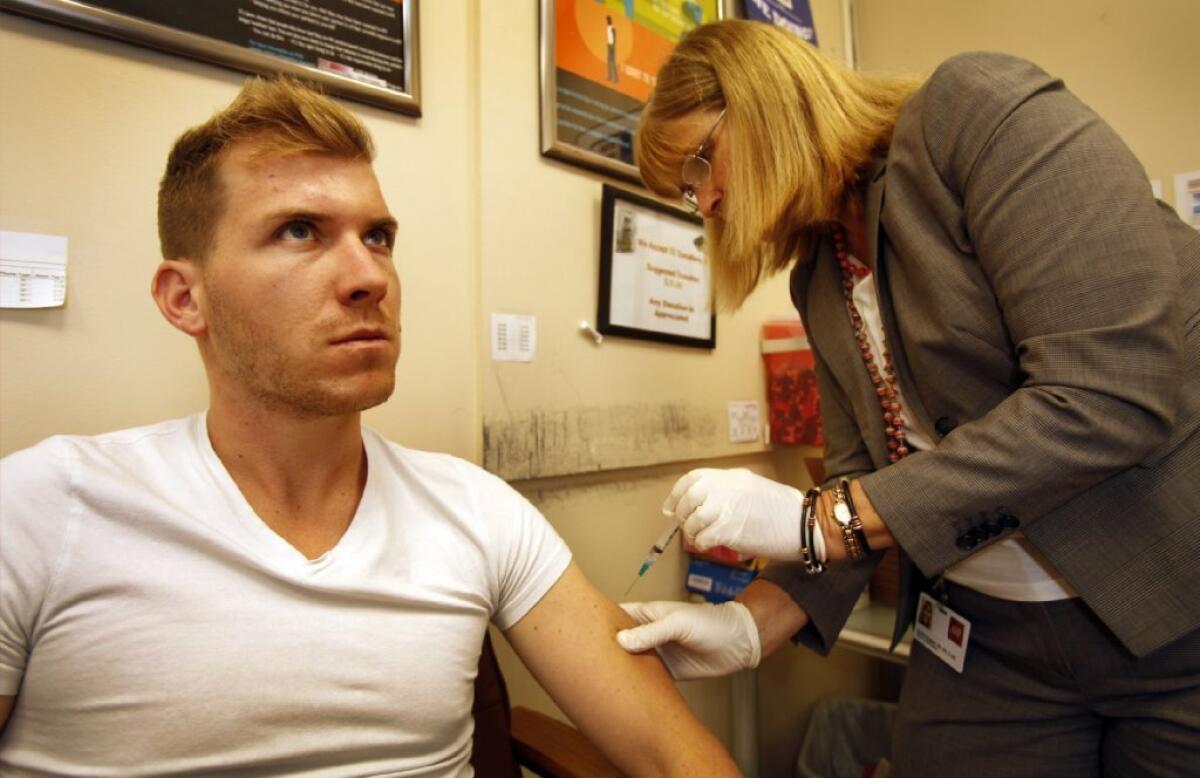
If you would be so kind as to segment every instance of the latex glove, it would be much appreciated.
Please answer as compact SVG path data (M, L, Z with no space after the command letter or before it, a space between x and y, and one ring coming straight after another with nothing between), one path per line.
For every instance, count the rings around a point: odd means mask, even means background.
M786 561L800 559L800 516L803 497L799 490L760 476L746 469L717 469L703 468L691 471L677 481L663 506L663 512L681 523L684 534L691 543L701 550L719 546L727 546L739 552Z
M761 647L758 628L749 610L739 602L732 601L716 605L663 601L622 603L622 607L640 626L617 632L617 641L629 653L640 653L654 647L675 680L688 680L721 676L743 669L756 667L761 659Z

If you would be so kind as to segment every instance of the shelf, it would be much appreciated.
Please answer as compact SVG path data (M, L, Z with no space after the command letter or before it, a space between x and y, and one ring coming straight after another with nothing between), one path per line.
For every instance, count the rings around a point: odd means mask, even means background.
M910 651L912 638L910 629L893 653L889 651L895 616L895 609L886 605L869 603L852 612L837 640L836 645L881 659L901 664L907 664Z

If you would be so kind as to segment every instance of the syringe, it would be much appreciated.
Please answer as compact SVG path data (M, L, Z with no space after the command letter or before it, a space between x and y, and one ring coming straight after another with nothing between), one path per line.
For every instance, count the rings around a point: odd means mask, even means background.
M651 547L635 577L622 597L627 596L637 582L663 553L675 535L679 532L680 525L673 520L670 525L666 527L655 543Z

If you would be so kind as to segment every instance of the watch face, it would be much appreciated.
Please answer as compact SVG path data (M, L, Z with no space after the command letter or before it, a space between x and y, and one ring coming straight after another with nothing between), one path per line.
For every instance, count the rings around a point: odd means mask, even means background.
M848 506L844 503L836 503L833 510L835 520L841 525L848 526L851 521L851 514Z

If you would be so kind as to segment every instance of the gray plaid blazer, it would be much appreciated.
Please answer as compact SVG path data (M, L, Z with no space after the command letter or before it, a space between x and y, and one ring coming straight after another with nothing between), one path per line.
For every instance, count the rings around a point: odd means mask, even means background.
M857 349L843 300L836 258L827 239L793 269L790 288L817 357L829 477L856 476L903 549L896 640L908 626L922 581L1020 528L1131 653L1142 656L1200 626L1200 266L1200 235L1153 198L1142 167L1111 128L1053 78L1028 62L1004 55L977 53L956 56L942 65L901 111L888 153L868 174L866 196L868 242L887 336L910 415L936 434L936 446L889 466L880 410ZM831 648L874 564L844 564L811 581L794 565L773 565L764 572L808 612L811 622L795 639L825 653Z

